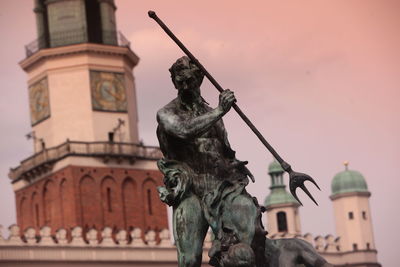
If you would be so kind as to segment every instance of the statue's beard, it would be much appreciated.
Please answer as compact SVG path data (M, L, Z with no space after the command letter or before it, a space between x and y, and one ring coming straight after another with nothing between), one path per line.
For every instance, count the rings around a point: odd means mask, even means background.
M185 103L195 103L200 102L201 98L200 94L200 90L190 89L186 89L188 90L179 90L179 93L178 93L181 100L182 101Z

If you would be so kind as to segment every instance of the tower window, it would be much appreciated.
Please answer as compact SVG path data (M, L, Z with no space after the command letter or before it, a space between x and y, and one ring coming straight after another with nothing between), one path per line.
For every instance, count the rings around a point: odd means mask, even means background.
M86 15L88 32L88 41L94 43L102 43L102 34L103 34L101 25L100 6L99 1L87 0L85 0Z
M351 220L355 219L354 218L354 216L353 212L349 212L348 214L348 218Z
M108 186L107 188L107 202L108 212L112 212L112 208L111 197L111 190Z
M367 219L366 211L362 211L362 217L364 220L368 220Z
M35 217L36 221L36 226L38 227L40 226L39 221L39 205L37 204L35 204L35 213L36 217L35 215L36 219Z
M43 32L41 36L39 36L39 48L45 48L49 47L49 33L48 18L48 14L46 6L44 2L46 1L44 0L40 0L39 3L39 7L41 7L43 16L43 18L42 16L43 22L41 23L43 28Z
M45 188L44 191L44 213L45 225L50 225L51 217L51 207L50 209L51 203L49 197L50 192L49 192L47 188Z
M147 189L147 195L148 207L148 211L149 215L150 215L154 214L152 213L152 209L151 194L151 190L149 189Z
M358 247L356 243L353 243L353 251L357 251L358 249Z
M278 231L281 232L286 232L288 231L287 222L286 213L284 212L278 212L277 215Z
M370 243L366 243L366 249L369 250L370 250Z

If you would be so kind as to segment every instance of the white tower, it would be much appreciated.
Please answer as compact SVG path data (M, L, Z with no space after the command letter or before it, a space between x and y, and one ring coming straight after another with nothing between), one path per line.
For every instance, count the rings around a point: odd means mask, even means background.
M35 10L37 21L38 39L26 46L27 57L20 64L28 75L31 121L35 142L35 152L39 152L45 148L57 146L68 139L74 141L106 141L112 139L118 142L138 142L136 93L132 70L140 60L130 48L129 42L116 30L115 13L116 6L112 0L99 1L79 0L73 1L57 0L51 1L35 0Z
M270 194L265 198L264 205L266 209L267 217L266 224L269 235L272 237L277 235L294 236L301 234L301 228L298 208L300 205L289 192L286 191L286 186L283 181L283 175L284 171L277 161L273 161L269 166L269 174L271 178Z
M34 139L34 154L22 161L20 165L10 170L9 176L12 180L17 206L17 220L21 230L32 226L38 230L44 226L50 226L53 232L60 228L71 228L79 225L86 231L91 228L102 229L106 227L129 230L135 227L144 231L168 228L168 224L166 207L159 199L157 189L162 183L162 174L158 171L156 161L162 156L158 148L145 146L139 142L138 131L138 119L133 71L139 60L136 54L131 50L129 42L116 29L115 12L116 8L114 0L35 0L35 9L38 33L38 39L26 46L26 58L19 63L28 75L28 87L32 132L28 135Z
M369 202L369 198L371 194L368 190L367 184L362 174L357 171L351 170L348 169L348 162L345 162L345 170L335 175L331 185L332 193L330 197L333 203L336 223L336 232L340 239L340 252L359 251L376 251L374 240L371 213Z

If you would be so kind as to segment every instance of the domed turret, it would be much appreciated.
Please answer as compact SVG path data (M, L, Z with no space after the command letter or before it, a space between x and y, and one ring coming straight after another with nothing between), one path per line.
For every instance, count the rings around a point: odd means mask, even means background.
M345 162L345 170L335 175L331 185L332 196L343 193L356 192L368 192L368 188L365 179L361 173L357 171L351 170L348 169L348 162Z
M331 183L332 194L330 197L333 203L336 223L336 232L340 239L340 250L344 252L355 251L361 250L366 251L374 250L375 248L369 202L369 198L371 194L368 190L367 184L363 176L360 172L348 169L348 162L344 162L345 170L335 175Z
M280 164L275 160L270 163L268 168L268 172L271 177L271 184L270 188L272 192L265 198L264 205L267 209L270 205L279 204L285 204L294 203L298 204L294 197L286 190L286 186L283 181L283 175L284 171Z
M267 222L269 234L272 235L285 232L295 235L300 233L300 223L298 213L298 208L300 205L290 193L286 189L283 179L284 170L278 162L275 160L269 164L268 171L271 178L270 194L265 198L264 205L267 211L268 223Z
M280 173L281 175L284 171L280 164L275 160L269 164L268 170L270 175L276 173Z

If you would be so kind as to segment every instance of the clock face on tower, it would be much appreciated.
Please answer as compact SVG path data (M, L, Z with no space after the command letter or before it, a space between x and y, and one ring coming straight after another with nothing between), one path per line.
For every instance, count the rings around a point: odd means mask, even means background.
M50 117L50 111L49 98L48 85L47 76L39 81L33 84L29 88L29 100L30 104L31 122L32 126Z
M93 110L102 111L123 112L127 112L127 102L125 89L124 82L124 75L121 73L106 72L96 71L90 71L90 77L92 100L92 106Z

